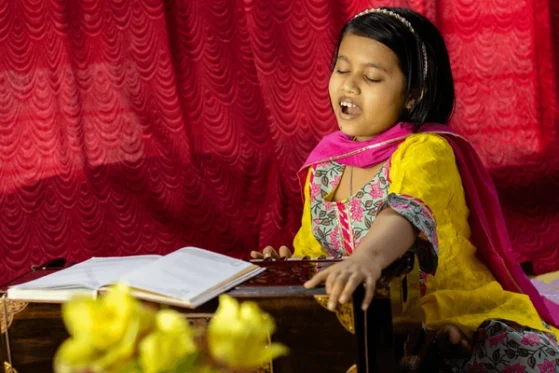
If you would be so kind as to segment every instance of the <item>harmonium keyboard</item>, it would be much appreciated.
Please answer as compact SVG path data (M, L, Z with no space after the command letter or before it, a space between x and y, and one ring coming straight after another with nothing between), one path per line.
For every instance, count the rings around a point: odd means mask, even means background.
M279 358L257 370L258 372L331 373L357 372L361 373L384 372L398 372L400 360L403 354L402 343L411 330L421 329L421 313L419 309L419 276L413 255L409 253L383 272L383 276L378 283L373 303L365 313L360 306L365 290L359 286L353 297L353 301L340 306L334 313L327 309L328 298L323 287L307 290L301 285L320 270L343 259L330 258L315 260L263 260L252 261L268 270L227 293L241 301L252 300L276 319L277 329L271 338L288 346L290 350L289 356ZM5 373L43 373L52 372L52 359L58 347L68 336L62 321L60 303L33 303L6 298L6 291L9 286L39 278L62 268L50 265L36 267L28 273L0 286L0 324L1 328L0 349L0 362L3 362ZM204 328L217 308L217 298L193 310L177 308L196 327Z

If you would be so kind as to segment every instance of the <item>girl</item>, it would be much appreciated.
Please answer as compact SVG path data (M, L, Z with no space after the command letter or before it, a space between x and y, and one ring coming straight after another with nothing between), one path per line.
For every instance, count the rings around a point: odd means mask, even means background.
M546 325L542 320L559 327L559 307L539 295L514 259L494 186L480 160L469 143L446 126L454 106L454 87L448 54L441 33L427 19L410 10L397 8L380 8L367 10L355 16L342 29L329 86L330 99L340 130L324 138L311 153L300 173L305 199L302 225L294 241L294 257L350 256L318 274L304 286L313 287L324 282L330 298L329 309L348 301L356 287L362 283L367 287L363 309L369 307L380 272L410 249L418 256L421 273L421 304L427 329L441 330L461 357L449 363L454 371L473 371L556 372L555 359L559 357L555 329ZM270 246L261 253L253 252L252 257L278 256ZM291 256L289 249L281 247L279 256Z

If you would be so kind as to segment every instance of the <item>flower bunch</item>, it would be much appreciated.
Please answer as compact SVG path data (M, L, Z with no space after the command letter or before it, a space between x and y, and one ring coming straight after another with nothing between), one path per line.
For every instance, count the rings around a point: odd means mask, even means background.
M197 338L199 331L191 328L186 318L178 312L170 309L153 310L135 299L126 285L119 284L99 298L81 296L74 298L62 306L63 319L70 336L59 348L54 359L54 369L56 373L210 373L250 370L287 353L287 347L277 343L269 343L269 339L275 328L275 321L252 302L238 303L235 299L227 295L220 296L218 309L209 324L206 332Z

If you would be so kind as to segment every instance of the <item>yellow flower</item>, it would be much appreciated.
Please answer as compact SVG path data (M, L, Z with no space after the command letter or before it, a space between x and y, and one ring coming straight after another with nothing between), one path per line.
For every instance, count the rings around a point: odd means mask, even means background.
M109 372L115 370L128 362L134 354L136 345L141 333L145 333L154 322L154 313L146 309L132 297L128 287L124 285L117 285L111 289L99 299L88 297L77 297L64 304L62 308L63 320L71 337L61 345L55 356L55 371L60 372L86 367L94 371L104 371Z
M77 369L87 367L90 363L98 358L98 352L91 347L86 340L82 339L69 338L65 341L62 344L59 348L54 359L54 370L58 373L70 373Z
M140 346L140 363L143 369L143 373L155 373L164 372L170 369L182 358L197 351L191 331L187 322L181 314L175 311L169 310L162 310L157 313L156 318L156 330L141 341Z
M208 347L213 358L233 369L249 369L258 367L267 362L286 354L288 350L284 345L277 343L269 344L269 339L275 328L274 320L268 314L264 312L253 302L245 302L241 305L233 298L227 295L222 295L219 299L219 306L208 327Z

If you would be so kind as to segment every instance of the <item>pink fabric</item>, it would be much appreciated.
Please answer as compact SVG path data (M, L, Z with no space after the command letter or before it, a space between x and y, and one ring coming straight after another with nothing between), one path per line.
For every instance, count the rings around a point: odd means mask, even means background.
M346 253L350 254L353 252L354 244L351 233L350 232L352 228L350 224L346 208L343 202L336 202L337 207L339 214L339 219L342 229L341 228L343 240L342 245L343 249Z
M541 295L522 270L514 255L494 183L474 149L469 142L452 131L449 127L437 124L425 124L418 132L441 134L449 143L454 151L470 211L469 221L472 232L471 241L476 246L478 255L506 290L528 295L542 318L550 324L559 327L559 306ZM404 140L413 133L411 125L403 123L391 128L373 139L363 142L355 142L339 131L325 137L311 153L299 173L299 178L303 186L309 165L334 159L341 164L359 167L369 167L387 160Z

